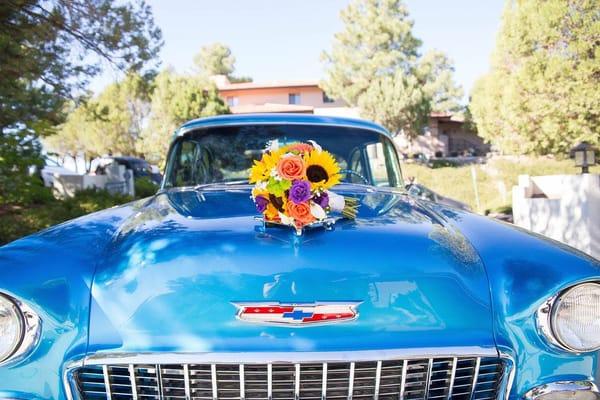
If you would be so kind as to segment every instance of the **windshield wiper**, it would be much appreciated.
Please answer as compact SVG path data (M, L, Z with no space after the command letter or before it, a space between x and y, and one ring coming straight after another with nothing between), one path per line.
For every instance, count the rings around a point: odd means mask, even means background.
M248 184L248 180L243 179L245 180L228 181L222 182L216 182L201 184L194 186L194 189L199 189L215 187L230 186L245 184Z

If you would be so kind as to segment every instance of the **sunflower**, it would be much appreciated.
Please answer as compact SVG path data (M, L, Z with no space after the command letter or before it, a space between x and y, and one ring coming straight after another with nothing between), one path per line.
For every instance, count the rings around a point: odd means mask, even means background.
M341 179L339 166L330 152L316 150L311 151L305 156L306 172L307 179L311 182L311 188L313 189L326 190L339 183Z
M278 162L283 152L282 150L272 150L264 153L261 160L255 160L253 165L250 170L249 178L249 182L254 183L268 180L273 169L276 168Z

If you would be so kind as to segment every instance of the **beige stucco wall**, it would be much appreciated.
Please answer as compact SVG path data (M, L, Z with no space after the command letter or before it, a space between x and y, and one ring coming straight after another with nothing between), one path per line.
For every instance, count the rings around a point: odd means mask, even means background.
M282 104L289 104L289 93L300 93L300 105L323 108L332 107L339 107L344 106L344 102L337 100L331 103L323 103L323 91L315 87L284 87L282 88L265 88L237 90L221 90L220 94L225 102L230 97L238 97L238 105L253 105L269 103Z
M582 175L560 175L531 177L526 175L519 176L518 186L513 187L513 209L514 223L519 226L558 240L576 248L600 260L600 226L598 222L600 218L600 175L594 174L584 174Z
M444 136L435 136L429 132L423 135L420 135L410 141L403 133L398 134L394 139L400 151L408 155L417 154L423 154L429 157L434 157L436 152L440 151L446 155L445 149L447 148L447 138Z

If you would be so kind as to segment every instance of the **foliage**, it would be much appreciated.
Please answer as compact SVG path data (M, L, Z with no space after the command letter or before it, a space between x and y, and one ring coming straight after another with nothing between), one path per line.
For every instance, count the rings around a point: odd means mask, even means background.
M200 51L194 58L194 62L201 76L208 77L218 75L226 75L230 82L235 83L252 82L252 78L245 76L236 76L232 75L235 70L235 57L227 45L218 42L201 47Z
M161 32L154 24L150 7L142 0L124 3L116 0L13 0L0 3L0 138L0 202L12 201L15 196L6 194L31 190L38 183L26 174L31 165L41 166L39 137L54 133L54 126L63 120L64 103L83 89L90 78L100 72L102 63L108 63L120 69L140 70L156 57L161 44Z
M417 75L424 84L422 89L426 97L429 99L432 112L443 113L457 113L463 110L463 106L460 103L464 93L462 87L456 84L453 79L454 67L452 61L443 53L435 49L424 54L419 61L416 72Z
M578 142L583 140L600 145L600 29L600 17L597 0L550 0L542 2L534 0L506 1L506 5L490 71L477 82L473 90L471 109L480 134L506 153L522 154L531 153L538 154L565 153Z
M0 245L4 244L40 230L77 217L131 201L130 197L122 195L115 195L103 190L88 189L76 193L75 197L62 200L57 200L51 197L42 204L31 205L27 207L12 205L7 205L0 207Z
M229 76L234 70L235 59L229 47L221 43L214 43L212 44L203 46L198 54L194 58L194 62L195 64L202 74L209 76L214 75L224 75Z
M39 178L29 175L30 168L42 168L43 162L40 156L41 148L40 144L34 138L23 131L4 132L0 137L0 205L6 203L25 200L36 196L39 190L43 189L43 185Z
M228 107L223 103L214 84L206 79L196 76L179 75L169 70L165 70L156 77L154 84L154 89L151 99L151 107L148 127L141 134L138 151L144 154L148 162L163 163L174 131L179 125L191 119L229 113Z
M122 81L110 85L95 98L91 99L73 110L68 115L66 122L60 126L57 134L51 136L44 141L47 148L63 156L67 155L74 159L79 156L83 156L87 160L106 154L117 154L134 155L138 154L137 145L149 116L151 83L148 78L131 72Z
M174 130L182 123L190 119L219 114L228 113L228 108L223 104L213 83L206 79L196 76L178 75L168 69L155 76L147 77L136 74L129 74L121 81L108 86L96 97L76 108L69 114L66 122L60 128L58 133L45 140L48 148L63 156L75 157L82 155L88 160L105 154L142 155L151 162L161 162L164 158Z
M449 59L440 51L433 51L422 56L418 53L422 42L412 34L413 23L402 0L355 0L340 14L345 28L336 34L331 52L322 54L326 65L326 78L322 85L324 89L331 97L340 98L352 106L358 106L363 116L379 122L393 132L403 131L413 137L422 131L431 111L451 112L458 110L462 91L452 80L453 66Z
M136 198L144 198L149 197L155 194L159 188L157 184L147 177L142 177L135 179L134 184Z
M527 157L523 156L511 158L506 157L490 159L483 165L430 168L419 164L402 164L404 178L415 177L417 182L422 184L440 194L469 204L474 211L496 210L511 205L512 199L511 191L513 186L517 185L519 175L527 174L533 176L560 174L571 174L578 173L579 169L575 167L573 160L558 160L546 157ZM472 167L476 169L477 183L481 206L481 210L477 210L471 172ZM592 173L600 173L600 165L590 169Z
M253 80L253 78L248 76L229 76L228 78L231 83L243 83L252 82Z

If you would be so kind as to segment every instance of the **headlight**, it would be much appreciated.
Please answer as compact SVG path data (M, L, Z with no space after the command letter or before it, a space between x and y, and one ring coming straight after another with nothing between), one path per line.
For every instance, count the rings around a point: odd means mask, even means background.
M600 283L584 283L572 287L560 293L557 297L550 300L538 312L538 319L544 333L552 342L569 351L576 352L588 352L600 349Z
M0 362L4 361L12 355L19 346L23 338L23 327L24 329L23 317L20 311L12 301L0 295Z
M0 366L22 360L32 351L39 342L41 334L41 320L35 312L30 307L16 299L0 293Z

